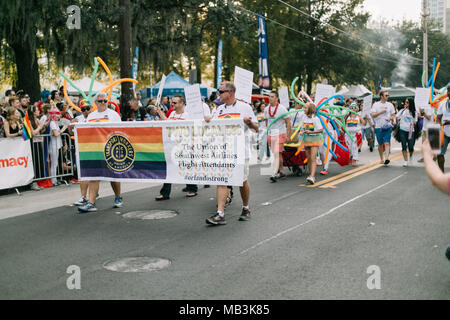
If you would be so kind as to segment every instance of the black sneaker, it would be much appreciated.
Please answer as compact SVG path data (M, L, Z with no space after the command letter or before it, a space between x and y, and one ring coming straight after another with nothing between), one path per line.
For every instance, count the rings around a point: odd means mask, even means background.
M279 173L278 179L284 178L287 176L283 173Z
M231 197L227 197L226 200L225 206L227 207L228 206L232 203L232 198Z
M277 176L272 176L271 175L270 180L272 183L276 183L277 181Z
M225 225L226 223L225 217L224 216L220 216L217 212L216 214L205 220L207 224L216 225Z
M239 218L239 221L249 221L251 217L250 210L244 208L243 207L242 212Z

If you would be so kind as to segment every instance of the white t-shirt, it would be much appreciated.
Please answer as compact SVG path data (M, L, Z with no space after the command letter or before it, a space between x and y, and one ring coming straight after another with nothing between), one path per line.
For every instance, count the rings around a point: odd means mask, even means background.
M60 133L60 129L58 125L55 121L51 121L50 123L51 143L50 141L51 149L54 152L58 150L62 147L62 142L61 135L57 136L53 135L53 131L55 130Z
M167 120L189 120L191 119L189 113L183 110L183 113L179 114L178 115L174 109L170 114Z
M265 116L263 112L261 112L256 115L258 123L259 129L259 131L265 131L267 127L266 124L265 120Z
M242 119L246 117L249 117L253 123L257 124L258 122L256 117L251 106L243 102L236 100L233 105L229 105L223 104L217 107L217 108L213 115L213 119L234 119L238 118ZM245 142L246 146L245 159L246 160L250 159L250 152L249 127L244 122Z
M104 111L100 112L97 110L89 114L87 120L89 122L121 122L121 119L119 115L116 111L115 111L108 108Z
M82 114L80 115L75 118L77 121L77 123L86 123L88 122L88 118L86 118L82 115L84 114Z
M365 125L360 124L362 129L367 129L371 127L371 126L368 119L364 119L365 121ZM370 120L370 121L373 125L374 121L371 115L369 114L367 116ZM362 112L359 112L360 115L362 115Z
M347 119L346 121L346 125L347 131L351 134L361 133L361 127L360 118L356 116L357 117L352 118L351 114Z
M445 121L450 121L450 107L448 99L447 101L442 102L439 106L438 110L437 115L442 115L442 120L441 118L442 123ZM444 132L445 136L450 137L450 124L448 124L444 126Z
M295 113L293 113L289 115L291 120L291 124L292 128L298 128L299 124L300 125L302 117L304 113L303 109L302 111Z
M426 131L428 127L429 124L433 124L434 123L433 118L433 112L432 107L428 105L429 106L423 107L422 107L416 112L420 112L423 110L426 112L424 113L430 117L430 120L428 120L424 115L423 118L423 124L422 131Z
M319 118L316 116L309 117L305 114L303 112L301 120L303 123L303 128L304 130L313 131L317 131L323 129L322 123L321 123ZM322 133L318 133L316 134L308 134L311 135L317 135Z
M412 124L418 120L418 113L417 111L414 118L408 109L406 107L398 112L396 116L400 121L400 129L404 131L408 131L409 132L411 125ZM414 125L412 125L412 131L414 131Z
M380 128L388 124L389 124L390 119L391 115L395 114L395 109L393 105L391 103L387 102L386 103L376 102L372 107L371 113L377 113L383 110L384 109L386 109L386 112L374 118L375 124L375 128Z
M287 109L282 105L278 103L278 107L270 106L270 105L265 108L264 113L265 119L267 119L267 125L270 126L273 121L280 116L286 113L287 113ZM275 136L286 133L287 129L284 119L290 119L289 115L286 115L281 119L274 123L271 127L268 133L269 136Z

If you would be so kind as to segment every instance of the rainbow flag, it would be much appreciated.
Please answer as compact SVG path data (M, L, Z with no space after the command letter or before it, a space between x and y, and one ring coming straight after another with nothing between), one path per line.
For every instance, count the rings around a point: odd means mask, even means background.
M304 129L307 131L314 131L315 128L314 123L305 123L304 125Z
M33 136L33 132L31 123L28 116L28 113L26 113L24 118L23 119L22 136L25 141L31 139Z
M264 115L257 115L257 118L258 122L264 121L265 120Z
M229 113L227 114L219 115L218 118L221 119L229 119L233 118L236 119L240 118L240 113Z
M81 178L103 177L121 179L166 179L167 175L167 168L164 150L162 128L158 127L139 128L125 127L112 128L110 127L95 127L93 128L77 128L77 134L80 174Z

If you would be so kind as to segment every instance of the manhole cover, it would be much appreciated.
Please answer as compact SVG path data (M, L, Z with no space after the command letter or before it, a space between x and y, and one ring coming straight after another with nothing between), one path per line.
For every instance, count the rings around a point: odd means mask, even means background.
M106 262L103 266L105 269L116 272L148 272L160 270L169 267L171 264L170 260L160 258L142 257L130 257Z
M154 220L172 218L176 216L177 216L177 212L172 210L151 210L149 211L135 211L124 214L123 217L129 219Z

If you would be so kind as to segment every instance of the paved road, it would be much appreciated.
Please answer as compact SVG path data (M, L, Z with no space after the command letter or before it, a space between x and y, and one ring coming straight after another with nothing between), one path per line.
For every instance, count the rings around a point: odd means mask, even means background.
M251 206L253 217L250 222L238 222L241 203L236 189L234 202L227 210L227 226L209 227L203 221L215 211L215 188L201 189L198 198L187 199L181 191L182 186L174 186L171 201L154 202L159 186L134 191L124 194L125 206L121 209L112 209L112 196L106 197L98 201L99 212L82 215L75 214L75 207L63 206L34 213L0 220L0 299L450 299L450 263L444 257L445 248L450 244L449 198L434 189L426 177L423 168L417 166L402 168L397 160L390 168L368 166L364 174L343 174L313 188L302 186L305 177L291 177L271 185L267 176L261 176L259 165L251 167ZM104 262L127 257L154 257L170 259L171 265L162 270L145 273L120 273L103 269ZM123 218L130 210L171 209L179 213L175 218L156 220L135 220ZM69 276L66 271L70 265L79 266L81 271L81 290L68 290L66 282ZM377 266L380 271L380 289L368 290L369 266ZM331 178L351 169L339 167L333 162L330 171ZM364 163L376 161L376 155L362 152Z

